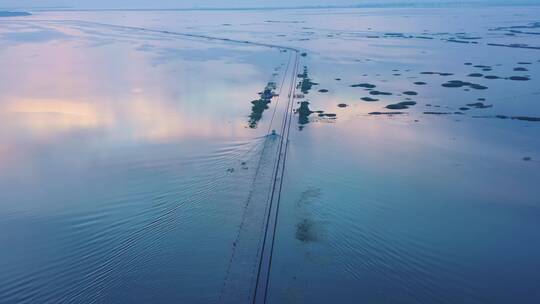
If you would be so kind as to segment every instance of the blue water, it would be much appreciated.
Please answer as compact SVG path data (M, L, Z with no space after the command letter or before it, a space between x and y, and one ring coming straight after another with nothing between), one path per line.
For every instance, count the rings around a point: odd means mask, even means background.
M267 303L538 303L540 286L540 136L538 7L434 8L243 11L154 11L50 12L0 20L0 120L0 255L0 303L248 303L264 288ZM258 107L262 91L271 86L275 94L266 107ZM442 84L458 80L485 86L447 87ZM393 110L387 107L405 101L416 103L408 108ZM392 95L374 94L365 84ZM290 116L290 133L282 126ZM286 108L292 99L293 114Z
M271 48L197 38L175 37L170 34L148 33L129 29L70 22L32 22L17 21L6 23L1 36L2 86L2 118L4 125L0 138L2 173L0 177L0 228L5 232L0 238L0 303L79 303L216 302L221 296L245 204L249 198L262 156L273 115L277 123L282 112L277 110L278 96L269 106L255 129L248 126L252 102L269 81L279 82L293 71L284 70L292 55ZM51 70L55 71L54 77L47 77Z

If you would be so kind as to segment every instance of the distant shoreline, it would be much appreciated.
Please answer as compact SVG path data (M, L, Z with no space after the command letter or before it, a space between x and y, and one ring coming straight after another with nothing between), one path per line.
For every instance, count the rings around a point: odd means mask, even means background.
M154 8L150 7L144 8L123 8L119 7L101 8L96 8L58 7L26 7L12 8L8 10L25 10L38 12L59 11L114 11L206 11L255 11L278 10L298 10L321 9L348 9L371 8L448 8L471 7L489 7L512 6L540 6L540 1L536 0L527 0L510 2L504 1L461 1L457 2L453 1L441 2L422 2L424 1L406 3L398 2L379 3L375 2L371 2L353 5L330 5L308 6L287 6L265 7L200 7L178 8Z
M27 12L9 11L0 11L0 17L14 17L29 16L33 14Z

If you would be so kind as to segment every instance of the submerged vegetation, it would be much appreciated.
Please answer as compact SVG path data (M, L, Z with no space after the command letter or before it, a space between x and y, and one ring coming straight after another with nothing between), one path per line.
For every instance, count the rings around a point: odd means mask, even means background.
M314 111L309 108L310 103L307 99L298 103L300 106L294 112L299 116L298 118L299 130L302 130L306 124L310 123L310 115L317 112L317 120L334 120L337 115L333 113L325 113L325 111L320 110ZM297 95L303 98L308 95L313 86L319 84L312 81L308 74L308 70L307 66L304 66L303 73L296 75L302 80L297 84L296 88L302 92L302 95ZM327 89L319 89L318 92L321 93L327 93L330 91ZM337 106L341 108L347 107L347 104L341 103Z
M433 84L452 89L460 88L465 92L481 92L488 91L489 87L484 83L475 83L463 80L451 79L438 80L439 77L446 78L454 75L475 78L481 81L500 81L507 80L522 82L531 80L532 76L527 73L520 75L504 75L482 74L485 72L499 69L504 65L499 63L491 64L467 62L463 64L473 71L415 71L411 69L393 69L388 75L399 77L406 77L411 80L410 85L427 87ZM328 89L324 88L317 89L318 93L328 93L330 90L339 96L338 88L347 86L351 88L363 89L365 95L358 98L362 101L371 103L389 101L384 107L385 110L405 110L422 103L422 98L417 101L410 100L413 96L417 98L425 92L408 89L398 91L391 88L387 90L380 90L378 85L389 81L385 79L376 79L384 74L380 72L373 74L365 73L359 76L370 77L371 81L357 82L339 85ZM494 104L485 104L486 98L477 96L477 101L453 105L444 105L424 103L424 107L440 108L444 111L429 111L421 110L417 112L384 111L378 110L367 113L372 116L389 116L405 114L412 115L456 115L467 116L471 118L494 118L525 121L530 122L537 122L538 118L534 116L507 116L503 115L479 116L467 115L478 110L494 108ZM304 66L302 74L297 74L300 80L296 88L303 93L295 95L303 99L295 111L298 116L299 129L302 130L307 123L322 121L326 119L335 120L336 114L325 112L321 110L315 111L311 109L311 101L304 97L311 91L313 86L318 84L311 79L308 72L308 67ZM518 61L510 67L509 73L524 72L530 72L534 67L535 61ZM337 103L337 107L342 109L349 108L349 103ZM340 81L345 79L336 75L328 79ZM458 38L467 40L473 38L463 34ZM406 98L402 101L395 100L401 96ZM389 37L401 37L401 35L385 35ZM410 72L417 75L406 75ZM366 62L372 59L365 59ZM321 98L318 94L317 99ZM523 67L525 65L531 68Z
M391 104L386 106L387 109L397 110L402 109L407 109L411 106L417 105L415 101L404 101L395 104Z
M256 128L258 124L262 117L264 111L268 109L268 104L270 104L273 97L278 95L274 91L276 88L276 84L273 82L269 82L263 91L259 93L260 98L251 102L252 104L251 114L249 116L249 120L248 122L249 128Z
M512 116L500 115L480 116L468 115L464 112L471 113L480 109L490 109L495 105L485 103L486 98L478 96L477 101L454 106L425 103L424 107L444 108L444 111L419 111L415 114L439 116L444 115L460 115L472 118L493 118L536 122L540 121L540 119L534 116L516 115ZM419 103L410 99L414 96L419 96L419 92L411 90L394 91L390 90L382 91L377 90L378 84L366 82L359 82L347 85L351 88L362 88L369 96L360 97L360 101L371 102L377 102L389 99L394 101L396 97L403 96L406 100L387 104L384 108L390 110L405 110ZM307 123L329 119L334 120L337 115L319 110L315 111L310 108L310 100L306 99L298 103L299 107L295 112L298 116L298 123L301 131ZM461 80L438 81L438 85L447 88L461 88L465 91L485 91L489 89L485 84L474 83ZM488 80L502 80L525 81L531 80L531 75L505 76L490 75L474 72L464 73L463 76ZM304 66L303 73L297 75L301 80L296 87L304 94L296 94L303 99L310 91L313 85L318 85L308 76L308 68ZM500 64L489 65L466 62L465 66L483 71L490 71L504 65ZM426 71L418 73L435 81L436 76L448 77L459 73L449 72L443 72ZM415 112L410 113L397 111L379 111L367 112L371 116L391 116L405 114L414 114ZM415 79L410 85L425 86L429 83L415 75L406 78ZM411 69L398 70L393 68L391 75L399 76L403 75L397 72L415 72ZM530 69L519 66L509 69L513 72L528 72ZM337 103L337 108L349 108L347 103ZM519 61L517 65L533 65L533 62ZM362 77L380 77L380 73L372 75L364 73ZM318 89L319 93L328 93L329 89ZM334 77L330 79L342 81L342 77ZM379 82L388 82L384 79ZM317 113L316 117L311 115Z
M301 126L307 124L309 121L309 115L310 115L315 112L310 110L308 101L302 101L301 103L300 101L300 106L296 111L299 116L298 122Z
M312 88L312 86L318 85L319 84L314 82L309 78L308 73L308 71L307 66L304 66L304 69L302 74L298 74L298 78L302 79L298 86L298 87L303 94L308 94L309 92Z

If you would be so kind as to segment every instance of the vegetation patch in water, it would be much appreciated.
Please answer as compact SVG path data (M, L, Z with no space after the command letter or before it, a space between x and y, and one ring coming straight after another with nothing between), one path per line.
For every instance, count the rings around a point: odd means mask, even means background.
M423 112L423 114L430 115L449 115L453 113L448 112L441 112L425 111L427 112Z
M391 104L386 106L387 109L398 110L403 109L407 109L411 106L417 105L415 101L404 101L395 104Z
M368 113L370 115L376 115L374 116L383 115L398 115L405 114L405 112L384 112L377 111Z
M493 107L493 105L491 105L485 104L481 102L477 102L475 103L471 103L467 104L467 106L472 107L479 109L484 109Z
M540 122L540 117L524 116L514 116L500 115L497 115L493 116L473 116L473 118L490 118L505 119L516 120L532 122Z
M269 82L263 91L259 93L260 98L252 101L252 107L251 112L249 116L248 126L253 129L257 127L258 123L262 118L263 112L268 109L268 105L271 101L272 98L276 95L274 91L277 85L273 82Z
M448 76L452 76L453 74L454 73L440 72L434 72L428 71L426 72L421 72L420 74L427 75L431 75Z
M508 78L508 79L516 81L529 81L530 79L529 77L523 76L512 76Z
M296 225L296 231L295 235L296 239L300 241L305 243L314 242L318 240L319 238L316 232L315 231L315 225L311 220L305 219Z
M298 122L300 125L304 125L308 123L309 123L309 116L314 112L310 110L308 101L303 101L300 103L300 107L296 111L299 116Z
M452 88L460 88L465 86L474 89L479 90L483 90L488 89L488 87L481 85L473 83L461 81L462 80L452 80L442 84L443 87Z
M369 83L361 83L359 84L354 84L350 86L353 87L358 87L372 89L376 87L377 86Z
M303 73L297 76L303 80L299 83L298 87L304 95L309 93L309 91L313 88L311 87L319 84L314 82L309 78L308 71L308 70L306 66L304 66L304 68Z
M368 102L373 102L378 101L380 100L375 98L369 97L362 97L361 100Z
M371 93L369 94L374 95L391 95L393 94L389 92L385 92L376 90L373 90L369 92Z

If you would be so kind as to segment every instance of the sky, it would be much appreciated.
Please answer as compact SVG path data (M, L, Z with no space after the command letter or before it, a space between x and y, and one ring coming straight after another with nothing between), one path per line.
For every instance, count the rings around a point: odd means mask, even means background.
M165 9L176 8L228 8L251 7L287 7L310 6L343 6L368 4L366 5L389 3L397 3L402 4L423 2L432 4L435 3L449 3L476 2L491 3L495 2L518 3L536 3L540 4L540 0L0 0L0 8L20 8L47 7L88 8L161 8Z

